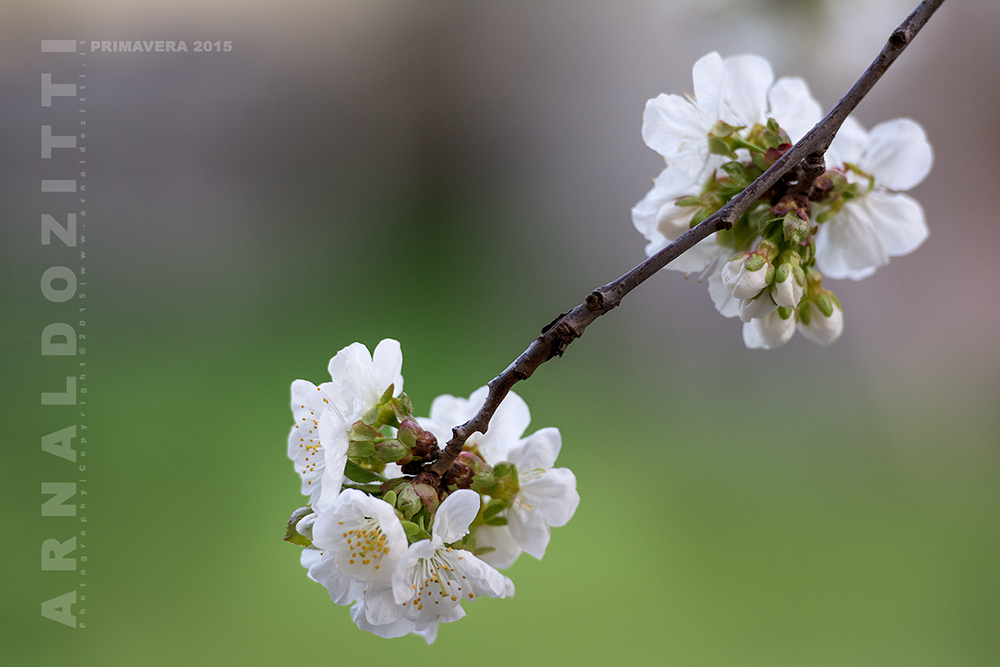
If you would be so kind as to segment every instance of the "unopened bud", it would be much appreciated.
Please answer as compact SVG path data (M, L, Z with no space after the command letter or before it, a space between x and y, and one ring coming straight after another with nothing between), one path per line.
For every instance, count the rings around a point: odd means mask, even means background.
M789 308L795 308L801 300L805 290L806 281L804 272L797 264L785 263L779 265L775 272L774 282L771 288L771 294L774 301L778 306Z
M754 319L744 324L743 333L744 342L747 347L753 349L772 349L780 346L787 342L795 333L795 321L791 314L783 308L779 308L763 318ZM789 316L782 318L783 313Z
M838 339L844 329L843 312L839 302L832 293L824 292L812 299L804 301L799 309L800 321L798 327L803 336L815 343L822 345L827 345Z

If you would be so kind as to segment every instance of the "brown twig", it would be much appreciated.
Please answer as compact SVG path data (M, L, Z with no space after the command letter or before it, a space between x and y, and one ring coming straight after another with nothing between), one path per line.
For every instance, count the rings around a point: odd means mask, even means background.
M453 436L439 458L429 469L440 476L450 468L469 437L476 432L486 433L491 418L514 384L530 377L541 364L556 356L561 356L571 342L582 335L585 329L597 318L615 308L628 293L701 240L722 229L730 229L743 213L789 171L805 161L801 168L808 172L814 171L844 121L911 41L944 0L924 0L893 32L879 54L848 92L817 125L744 190L715 213L672 243L616 280L592 291L583 303L554 319L517 359L488 384L489 392L484 404L472 419L453 429Z

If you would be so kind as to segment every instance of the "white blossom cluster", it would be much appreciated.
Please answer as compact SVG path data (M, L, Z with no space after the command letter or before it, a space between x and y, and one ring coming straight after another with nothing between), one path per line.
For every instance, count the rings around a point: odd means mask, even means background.
M416 633L433 643L440 623L455 622L467 613L460 603L483 595L501 598L514 595L514 584L496 569L510 566L523 551L541 559L550 539L550 528L567 524L580 501L572 471L553 467L562 443L558 429L546 428L522 438L531 418L525 402L511 392L495 413L487 433L472 435L450 471L440 478L426 469L439 457L438 446L451 438L451 428L469 420L483 403L488 388L480 388L467 399L446 395L434 400L429 417L414 419L409 399L403 394L402 359L399 343L387 338L371 353L359 342L342 349L329 363L330 381L317 386L302 379L292 383L292 407L295 423L289 435L288 451L311 502L291 515L285 540L304 547L300 559L310 578L324 585L337 605L351 605L351 617L360 629L388 638Z
M844 315L838 298L822 286L822 277L863 279L894 257L911 253L929 234L920 203L902 193L920 183L929 172L933 157L923 129L911 119L898 119L877 125L869 132L849 116L825 154L826 171L811 183L796 183L794 170L747 211L730 230L717 232L668 265L668 269L709 275L708 287L715 306L725 317L741 317L745 344L751 348L773 348L786 343L797 330L814 342L827 345L841 336ZM737 195L821 119L821 109L801 78L775 79L769 63L758 56L744 55L724 59L714 52L698 60L693 69L694 96L661 95L647 102L641 131L646 144L665 158L666 166L646 196L632 209L633 225L647 240L646 255L653 255Z

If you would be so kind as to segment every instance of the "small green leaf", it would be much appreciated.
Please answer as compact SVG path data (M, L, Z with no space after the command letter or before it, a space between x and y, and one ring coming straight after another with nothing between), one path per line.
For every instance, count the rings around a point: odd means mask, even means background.
M501 511L506 508L507 503L500 499L493 498L487 505L483 511L483 520L488 521L495 516Z
M391 506L395 506L396 499L397 497L394 491L389 490L383 497L383 501L387 503Z
M290 517L287 524L285 537L282 539L298 546L306 547L312 544L310 540L297 531L297 524L306 516L314 512L313 508L308 506L296 509Z
M373 471L364 468L349 459L346 463L344 473L347 478L355 482L363 484L372 483L383 483L387 480L383 476Z

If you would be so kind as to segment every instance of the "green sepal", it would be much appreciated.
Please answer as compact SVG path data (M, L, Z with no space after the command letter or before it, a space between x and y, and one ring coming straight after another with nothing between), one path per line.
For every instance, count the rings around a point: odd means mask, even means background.
M738 159L735 153L724 140L718 137L710 135L708 137L708 145L710 153L724 156L733 159Z
M766 259L759 255L751 255L746 261L744 265L747 272L754 272L763 268L766 263Z
M399 461L410 453L409 448L398 440L390 439L376 445L375 458L382 463L393 463Z
M474 490L481 493L492 487L496 484L496 479L490 467L475 474L470 486Z
M834 305L829 295L824 293L817 296L814 301L815 305L823 314L825 316L829 318L833 315Z
M732 142L733 148L743 148L750 151L751 155L762 154L765 152L762 148L752 143L750 143L736 136L729 140Z
M390 490L383 495L382 500L391 506L395 506L396 501L397 497L394 491Z
M418 435L417 430L420 426L411 420L401 422L400 426L397 432L397 437L399 441L409 449L411 449L416 446Z
M410 519L424 507L419 495L416 492L411 483L407 483L401 486L400 485L396 505L397 510L402 513L404 519Z
M307 506L296 509L291 515L287 523L286 532L283 540L299 546L306 547L311 546L312 542L306 537L297 531L297 524L305 517L314 512L313 507Z
M776 134L780 133L780 127L777 121L773 118L768 118L766 123L767 129Z
M376 423L379 419L380 410L378 405L375 405L365 412L361 420L364 424L368 425L372 425Z
M342 488L349 489L353 489L361 491L369 495L376 495L382 491L382 485L378 483L373 483L365 484L345 482Z
M489 501L489 502L483 510L483 517L484 521L488 521L494 517L500 512L507 507L507 503L501 499L495 498Z
M722 165L722 169L742 188L749 184L752 179L750 179L746 169L739 161L731 161Z
M799 320L803 326L809 326L811 319L811 309L807 300L803 300L800 304L798 311L799 313Z
M742 126L732 126L725 122L720 120L713 125L710 131L710 135L722 138L728 137L739 129L742 129Z
M496 516L492 518L485 521L486 524L492 526L505 526L509 523L506 517Z
M376 450L375 444L370 441L363 441L350 441L349 444L347 454L350 459L358 460L359 459L366 459L372 456Z
M379 431L371 426L362 422L356 422L348 432L348 437L349 441L376 441L384 439L385 436Z
M782 228L785 241L789 243L798 244L805 240L809 233L809 224L793 211L789 211L784 215L783 220Z
M408 395L404 392L398 397L391 400L388 404L394 412L397 423L393 424L386 422L393 426L397 426L404 420L412 417L413 408L412 403Z
M694 213L690 225L692 228L699 224L706 219L712 214L708 209L703 207Z
M770 166L767 162L765 156L764 152L751 152L750 156L753 163L755 167L763 172Z
M346 463L344 473L346 478L361 484L376 483L383 483L387 481L385 477L373 471L362 467L353 461L348 459Z
M420 527L416 524L406 520L400 522L404 530L407 535L415 535L420 531Z
M422 503L427 509L428 513L432 515L435 513L441 502L436 488L428 484L418 483L414 483L412 487L420 499Z
M768 129L760 132L760 139L767 148L772 148L777 149L783 142L781 136L777 133Z
M474 550L472 552L475 556L479 556L487 554L491 552L495 551L496 547L485 546L481 547L478 547Z
M703 203L700 198L693 196L689 196L681 199L675 202L675 206L680 207L686 207L699 206Z
M394 382L384 391L377 404L384 404L388 402L392 399L394 392Z

